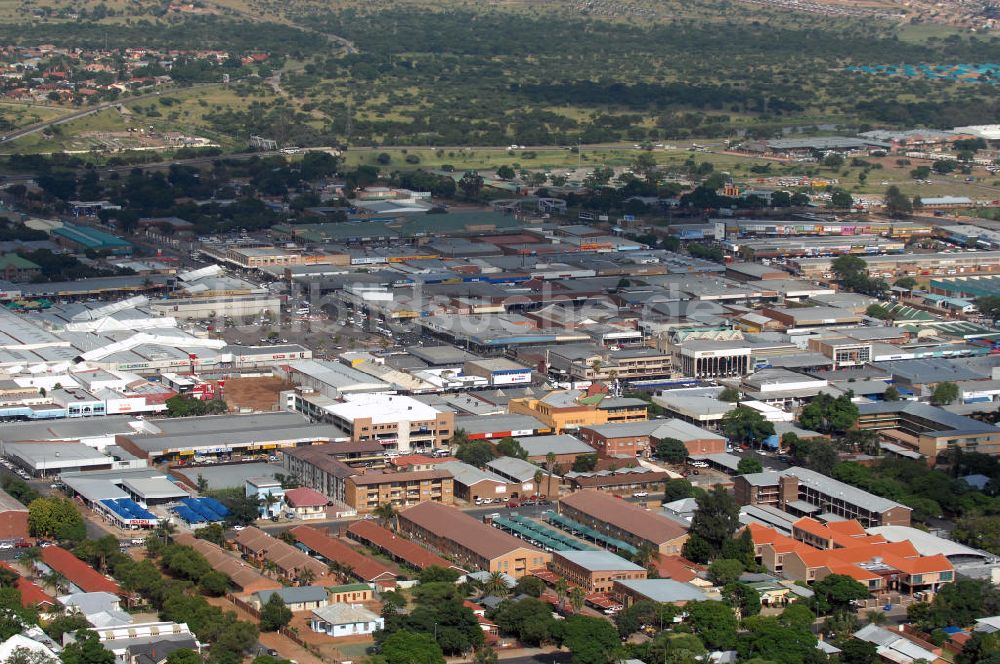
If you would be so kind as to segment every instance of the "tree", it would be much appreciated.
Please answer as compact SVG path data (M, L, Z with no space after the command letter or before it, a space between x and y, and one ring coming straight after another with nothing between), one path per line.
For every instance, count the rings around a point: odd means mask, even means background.
M219 597L225 594L229 588L229 577L225 574L217 570L212 570L201 577L198 583L202 591L211 596Z
M1000 555L1000 520L996 516L970 515L958 520L954 529L951 534L951 538L958 542L995 554Z
M850 193L843 189L837 188L831 192L830 206L837 209L849 209L853 207L854 201Z
M657 457L669 463L676 464L684 463L688 455L688 450L682 441L674 438L665 438L658 441L656 445L655 452Z
M724 601L737 612L738 616L744 619L759 614L761 610L761 595L756 589L746 583L732 582L725 585L722 590L722 596Z
M582 609L585 603L585 593L582 587L576 585L569 593L569 597L570 605L575 613L579 613Z
M48 622L44 627L45 633L55 641L61 644L63 634L85 629L89 627L89 623L84 615L79 613L72 613L65 615L61 615Z
M611 655L618 647L620 642L616 630L607 620L581 615L574 615L564 621L563 626L564 633L563 642L572 654L572 664L606 664L613 659Z
M575 457L572 467L572 471L584 473L593 471L596 467L597 463L597 453L590 453L588 454L580 454Z
M386 502L379 505L373 510L373 514L378 520L383 527L388 527L394 530L398 513L392 502Z
M736 582L745 570L744 564L738 560L720 558L713 561L708 568L708 578L717 586L724 586Z
M912 213L913 209L911 200L904 194L900 190L896 185L891 185L886 190L884 197L884 203L887 215L893 218L908 218Z
M499 658L495 649L490 646L486 646L481 648L474 653L473 664L499 664Z
M552 615L551 605L538 599L532 598L527 598L516 602L508 600L502 603L493 614L492 618L502 632L516 636L519 641L527 646L537 646L551 640L557 627L556 622Z
M196 484L196 488L199 494L204 494L208 490L209 486L208 482L200 472L197 476Z
M739 390L733 387L725 387L719 394L717 398L721 401L728 402L738 402L740 398L740 394Z
M508 165L502 165L496 169L497 177L501 179L506 181L513 180L516 176L514 169Z
M490 573L489 577L483 582L483 592L487 595L491 595L499 597L505 597L510 593L510 589L506 581L506 576L503 572L495 571Z
M185 648L181 648L169 653L166 659L167 664L202 664L202 657L195 651Z
M845 664L877 664L882 661L878 655L876 644L859 639L852 638L842 641L839 646L842 652L839 655L839 660Z
M76 632L74 642L67 645L59 656L63 664L114 664L115 656L111 651L104 648L95 632L88 629L83 629Z
M50 656L44 652L37 651L26 647L20 646L13 649L4 661L4 664L58 664L59 660Z
M493 447L487 441L481 440L477 440L464 443L458 446L455 457L464 462L480 468L497 457Z
M880 304L872 304L867 307L865 314L869 316L881 320L887 320L893 316L886 307Z
M788 624L775 617L753 616L744 621L745 632L739 639L738 650L741 661L764 661L779 664L819 664L828 660L816 647L818 638L807 629L797 625ZM751 653L755 659L750 659Z
M893 285L897 287L903 288L908 290L912 290L917 285L917 281L914 277L906 276L907 277L902 277L896 280Z
M1000 296L993 295L982 296L975 299L975 303L978 310L986 317L995 320L1000 318Z
M710 648L723 650L732 649L737 644L737 620L731 608L724 603L715 601L699 601L688 603L685 608L692 631Z
M261 609L260 616L260 629L267 632L276 631L283 627L287 626L292 617L292 612L285 604L279 593L272 593L268 600Z
M554 468L556 459L556 455L551 451L546 454L546 470L548 474L548 481L547 479L548 488L547 495L552 496L552 484L554 473Z
M738 463L737 475L744 475L748 474L759 473L763 471L763 465L760 460L752 457L742 457Z
M825 615L839 611L846 611L850 609L852 601L868 598L869 594L868 590L864 585L847 575L835 574L830 574L819 581L815 582L812 588L815 594L813 599L818 613Z
M960 395L959 387L954 383L950 382L944 382L938 384L933 391L930 399L932 404L937 405L946 405L951 403L958 399Z
M820 393L801 411L800 422L803 427L826 433L843 435L846 431L856 424L859 414L858 408L851 400L850 395L844 394L835 398L825 393Z
M537 577L529 575L519 578L514 589L515 594L522 594L537 598L543 594L546 588L545 583Z
M774 434L774 425L770 422L757 410L742 405L735 408L724 415L722 421L722 431L731 441L752 445L756 443L762 443L764 439Z
M418 573L417 578L421 584L428 584L440 582L447 583L455 583L460 575L458 571L453 568L446 568L436 565L432 565L422 570Z
M474 171L467 171L457 184L467 198L474 198L478 196L484 184L484 178Z
M423 633L417 633L407 630L400 630L390 635L381 642L380 656L388 664L444 664L445 660L442 650L431 634Z
M500 439L497 444L496 449L500 456L505 456L518 458L523 460L527 459L528 453L518 441L512 437L507 436Z
M884 401L898 401L900 398L900 394L898 390L894 385L890 385L883 394Z
M683 478L671 478L664 481L663 502L667 503L686 498L692 497L694 490L693 485L687 480Z
M60 540L81 541L86 538L86 531L83 518L71 500L54 496L35 499L29 505L29 528L33 536Z
M708 546L709 557L699 555L697 559L690 557L687 542L685 546L685 556L696 562L706 562L718 554L727 540L731 539L739 526L739 509L732 495L718 484L709 491L696 496L697 506L690 529L691 539L699 539Z

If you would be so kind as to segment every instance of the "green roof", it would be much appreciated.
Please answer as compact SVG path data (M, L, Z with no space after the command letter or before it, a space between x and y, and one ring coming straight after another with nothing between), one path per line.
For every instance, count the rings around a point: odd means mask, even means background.
M367 590L371 590L371 586L365 583L352 583L354 584L349 584L333 586L327 586L326 590L333 593L342 592L347 592Z
M40 269L40 266L15 253L9 253L7 254L0 254L0 269L6 269L12 267L20 269Z

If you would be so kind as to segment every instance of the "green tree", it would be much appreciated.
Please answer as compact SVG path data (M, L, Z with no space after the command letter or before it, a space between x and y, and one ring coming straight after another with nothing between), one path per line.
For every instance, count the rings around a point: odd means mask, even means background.
M740 394L739 390L733 387L725 387L718 395L718 400L725 402L738 402L740 398Z
M738 622L732 609L726 603L714 601L701 601L688 603L685 608L692 631L710 648L725 650L735 648L737 641L737 632Z
M400 630L390 635L381 642L380 657L388 664L444 664L445 660L442 650L431 634L413 632L406 630Z
M664 481L663 502L667 503L694 496L694 487L689 481L683 478L671 478Z
M756 589L746 583L732 582L725 585L722 590L723 601L735 610L741 618L745 619L752 616L760 614L761 608L761 595Z
M842 435L856 424L859 414L858 408L851 400L850 396L845 394L835 398L825 393L820 393L802 411L799 419L803 427L822 432Z
M612 655L619 646L620 642L616 630L606 619L575 615L563 621L563 643L571 651L573 664L606 664L613 659Z
M911 290L916 287L917 281L914 277L906 276L907 277L902 277L896 280L893 285L904 289Z
M911 200L904 194L900 190L896 185L891 185L886 190L884 197L884 202L886 214L892 218L908 218L912 213L913 209Z
M995 320L1000 319L1000 296L993 295L982 296L975 299L975 304L980 313L986 317Z
M1000 519L995 516L989 516L973 514L962 518L958 520L954 529L951 534L951 538L958 542L995 554L1000 555Z
M752 656L761 660L778 664L818 664L826 661L826 657L816 648L818 638L806 628L788 624L775 617L753 616L744 621L745 632L740 636L738 648L741 660L746 661Z
M957 385L951 382L944 382L938 384L933 391L930 399L932 404L937 405L946 405L951 403L958 399L960 395L960 391Z
M850 576L838 574L830 574L819 581L815 582L812 588L815 594L813 599L816 608L819 613L824 615L839 611L846 611L850 609L852 601L868 598L869 594L868 589Z
M708 568L708 578L717 586L724 586L736 582L745 570L744 564L739 560L719 558L713 561Z
M761 461L752 457L742 457L738 463L737 475L743 475L763 472L763 465Z
M506 181L513 180L516 176L514 169L508 165L502 165L496 169L497 177L501 179Z
M545 583L537 577L528 575L530 576L524 576L517 580L517 584L514 589L514 594L522 594L537 598L543 594L546 588Z
M722 549L725 542L731 539L739 526L739 508L732 495L718 484L709 491L699 494L696 498L697 506L690 529L690 537L684 548L684 555L694 561L703 563L715 558ZM690 544L693 539L696 544Z
M201 577L198 583L201 590L205 593L211 596L218 597L223 595L229 590L229 578L223 573L216 570L212 570Z
M843 640L838 647L843 651L839 655L839 660L845 664L878 664L882 661L878 655L876 644L859 639L852 639Z
M898 390L894 385L890 385L883 394L884 401L898 401L900 398L900 394Z
M36 537L49 538L60 540L81 541L87 537L83 518L72 501L65 498L53 496L39 498L31 502L28 507L29 511L28 521L31 534Z
M482 440L475 440L459 445L455 455L458 459L464 462L477 467L481 467L496 457L496 453L492 445L486 441Z
M682 441L674 438L665 438L658 441L655 448L655 453L657 457L669 463L676 464L684 463L688 455L688 450Z
M75 637L75 641L66 646L59 656L63 664L114 664L116 656L102 645L96 633L88 629L77 630Z
M190 649L184 648L180 648L169 653L166 659L167 664L201 664L203 660L201 656L196 652Z
M536 646L552 641L558 630L557 622L552 616L552 608L550 604L535 598L527 598L516 602L508 600L502 603L493 614L492 618L502 632L516 637L519 641L527 646Z
M735 408L724 415L722 421L722 431L731 441L752 445L756 443L762 443L764 439L774 434L774 425L770 422L757 410L742 405Z
M478 196L484 184L484 178L474 171L467 171L457 184L467 198L474 198Z
M853 206L854 202L853 198L849 192L843 189L837 188L831 192L830 206L836 209L849 209Z
M496 446L496 451L501 456L513 457L525 460L527 459L528 453L518 441L512 437L508 436L500 439Z
M268 600L261 609L260 616L260 627L262 631L269 632L276 631L283 627L287 626L292 617L292 612L285 604L281 597L276 593L272 593Z
M591 453L589 454L580 454L575 457L572 467L572 472L591 472L596 468L597 462L597 453Z
M396 521L398 517L398 513L394 505L390 502L386 502L379 505L373 510L373 514L378 520L380 524L384 527L395 529Z
M460 575L456 569L452 568L446 568L436 565L432 565L422 570L418 573L417 578L421 584L428 584L440 582L447 583L455 583Z

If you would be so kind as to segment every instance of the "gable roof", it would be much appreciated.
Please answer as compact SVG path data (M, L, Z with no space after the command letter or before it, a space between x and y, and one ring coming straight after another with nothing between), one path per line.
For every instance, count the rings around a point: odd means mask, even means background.
M41 548L42 562L50 568L61 573L66 579L85 592L97 592L101 591L113 593L120 596L127 594L116 582L102 575L68 551L58 546Z
M237 533L235 540L241 546L256 554L260 554L267 560L271 561L285 572L311 570L317 578L324 576L329 573L327 566L295 547L279 539L273 537L258 528L251 526Z
M350 536L368 543L387 552L394 557L405 561L418 569L422 570L432 566L437 566L448 569L456 566L426 549L413 541L397 535L385 528L372 521L366 520L354 521L347 529Z
M441 537L452 541L487 560L491 560L519 549L539 551L536 547L483 523L455 508L432 502L424 502L400 512L400 518L413 523L419 527Z
M266 590L262 590L255 593L261 603L266 604L270 599L272 595L277 594L286 605L290 604L308 602L320 602L326 600L327 596L327 592L325 588L317 586L301 586L297 587L285 587L277 589Z
M333 538L316 528L309 526L298 526L289 530L300 544L331 562L338 562L348 567L352 570L353 575L367 582L371 582L381 579L394 579L397 575L391 569L374 559L364 555L342 542Z
M581 511L603 522L655 544L662 544L687 535L687 529L674 521L650 512L603 492L592 490L583 490L560 499L562 504Z
M329 500L325 495L314 489L306 487L300 487L284 491L284 499L287 504L292 507L317 507L326 506Z
M269 586L273 588L281 588L281 582L263 576L258 570L242 560L231 555L215 544L206 540L197 538L187 533L182 533L174 536L174 541L179 544L192 547L204 557L214 569L226 574L235 585L242 590L253 587Z

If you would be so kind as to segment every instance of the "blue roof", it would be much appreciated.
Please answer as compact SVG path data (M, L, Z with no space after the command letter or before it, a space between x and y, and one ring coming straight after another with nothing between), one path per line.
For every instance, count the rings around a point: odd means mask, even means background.
M124 520L156 520L159 518L147 510L137 503L130 499L125 498L119 499L105 499L100 501Z

